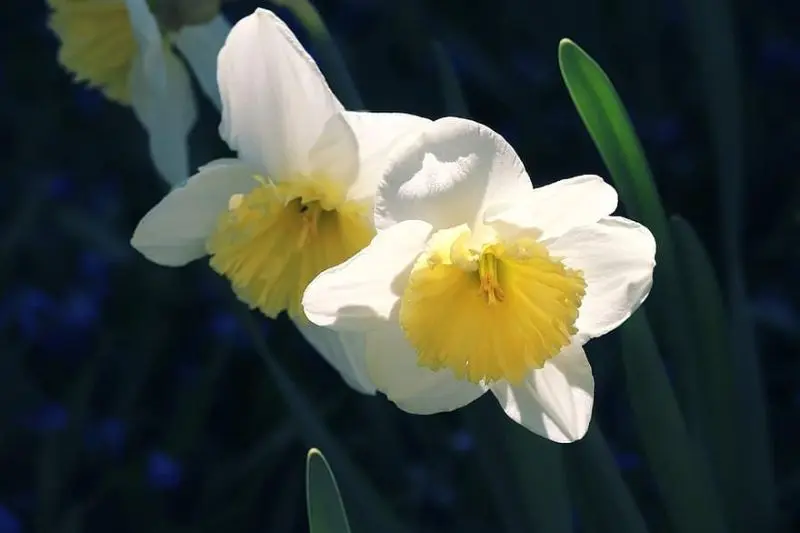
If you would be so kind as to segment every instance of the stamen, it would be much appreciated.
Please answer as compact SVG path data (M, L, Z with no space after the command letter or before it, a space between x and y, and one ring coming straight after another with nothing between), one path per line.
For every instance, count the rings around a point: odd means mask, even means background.
M302 220L302 227L297 245L298 249L302 248L309 240L317 236L318 230L318 224L320 216L323 211L318 202L311 202L307 204L301 204L299 210Z
M482 252L479 258L478 274L480 281L480 289L487 302L491 305L501 302L505 299L505 294L499 281L498 268L498 260L493 252Z

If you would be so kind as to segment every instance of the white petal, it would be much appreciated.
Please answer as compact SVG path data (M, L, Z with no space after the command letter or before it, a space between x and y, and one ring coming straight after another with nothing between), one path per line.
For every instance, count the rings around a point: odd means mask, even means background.
M358 144L359 166L357 178L350 188L348 197L356 200L373 199L392 150L412 140L428 125L432 123L430 119L403 113L378 113L358 111L345 111L344 116L355 134Z
M402 410L415 414L430 414L451 411L469 404L486 392L481 386L465 381L457 380L449 369L435 372L417 365L417 355L414 349L408 342L399 326L395 323L366 332L366 358L369 375L378 390L383 393Z
M249 192L258 183L253 179L254 171L237 160L218 160L202 168L183 185L175 188L141 219L131 240L131 245L151 261L164 266L181 266L206 254L205 242L216 226L220 215L228 208L228 203L232 194Z
M438 229L480 222L485 208L495 204L501 204L528 193L533 187L521 161L513 149L500 135L483 125L464 119L448 117L429 124L415 140L398 149L390 159L377 193L375 211L376 227L383 228L403 220L414 219L425 220Z
M130 80L132 107L136 116L147 131L152 159L161 176L171 185L175 185L187 179L189 172L189 159L188 136L196 119L196 107L188 74L180 60L171 53L160 53L157 70L153 63L149 68L143 63L142 56L138 56L133 65ZM166 86L161 84L161 73L166 81ZM160 74L155 75L156 69Z
M580 308L576 326L583 341L602 335L616 328L636 310L649 294L655 262L656 243L649 230L636 222L620 217L607 217L595 224L573 229L549 244L548 249L552 255L561 257L568 267L581 270L587 285L586 292Z
M610 215L617 207L618 199L616 191L599 176L584 175L558 181L552 184L534 189L529 195L510 204L500 205L485 214L484 221L510 237L513 233L535 228L541 232L540 239L547 240L555 238L575 227L596 223L600 218Z
M209 22L204 24L184 27L174 36L173 42L189 64L202 90L217 109L221 109L221 101L217 84L217 57L230 31L231 27L227 20L220 14Z
M309 164L308 155L330 117L344 108L333 94L315 63L285 24L272 12L259 8L252 14L240 20L231 31L218 57L218 83L223 104L221 134L231 147L239 152L240 157L254 165L263 166L272 179L283 179L297 173L307 174Z
M324 176L329 179L337 181L347 188L355 181L357 177L359 160L358 145L355 135L347 121L340 112L330 117L321 134L312 147L309 153L309 176Z
M405 221L377 234L369 245L348 260L321 273L306 288L302 302L305 315L315 324L340 330L364 331L379 326L386 321L391 320L402 293L409 270L417 256L424 250L426 242L431 232L431 225L421 221Z
M375 394L375 387L370 380L367 373L365 355L365 344L364 335L357 333L341 333L306 323L295 321L295 325L303 336L314 348L342 377L348 386L361 393L368 394Z
M495 383L491 388L505 412L511 419L537 434L559 443L573 442L582 438L588 429L592 413L594 394L594 381L589 363L582 347L578 344L573 344L545 364L543 368L531 371L522 384L513 386L506 382Z
M151 11L146 0L125 0L128 11L132 29L138 46L141 65L146 77L159 89L165 88L167 83L166 73L163 64L163 42L162 35L155 17Z

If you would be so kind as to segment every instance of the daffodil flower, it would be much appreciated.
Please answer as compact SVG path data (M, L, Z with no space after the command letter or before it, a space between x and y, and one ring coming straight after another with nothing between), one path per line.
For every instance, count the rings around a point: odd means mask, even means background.
M196 120L196 108L189 75L183 61L173 52L174 47L192 69L203 92L219 108L220 99L216 86L216 56L230 28L219 12L220 0L48 0L51 10L50 27L60 39L59 61L76 79L100 90L109 99L120 104L130 106L148 133L151 153L155 167L166 181L173 185L183 182L189 175L187 137Z
M363 369L363 342L359 334L340 334L309 324L299 303L307 283L320 272L349 258L369 243L375 232L372 222L373 197L389 150L431 122L416 116L391 113L347 112L331 91L319 69L286 25L270 11L259 9L234 25L218 57L218 80L223 105L220 132L230 147L238 152L238 159L217 160L205 166L183 186L174 189L142 219L132 238L132 245L151 261L166 266L180 266L208 254L212 268L230 280L233 289L241 300L272 318L285 310L311 344L358 390L369 393L375 392Z
M610 215L617 207L617 192L597 176L579 176L534 189L519 156L501 136L483 125L464 119L444 118L430 124L414 141L395 152L377 191L374 214L377 235L366 248L344 263L326 270L310 283L302 301L307 316L313 323L341 331L365 331L365 368L374 386L402 409L423 415L460 408L490 390L510 418L551 441L568 442L582 438L588 428L593 405L594 379L582 346L590 339L609 332L625 321L650 293L656 243L649 231L634 221Z

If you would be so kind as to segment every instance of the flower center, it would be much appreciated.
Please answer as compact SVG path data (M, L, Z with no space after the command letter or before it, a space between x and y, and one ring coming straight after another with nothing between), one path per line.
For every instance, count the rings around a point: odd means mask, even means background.
M209 238L206 245L212 268L229 279L238 297L252 308L257 308L270 317L275 317L285 309L293 319L305 319L301 305L302 294L309 283L320 272L349 258L369 243L374 233L368 219L368 206L353 202L347 202L336 183L325 180L292 180L276 184L257 178L261 184L246 194L237 194L231 197L228 210L220 218L216 230Z
M478 264L478 269L480 284L480 289L489 305L504 301L505 295L498 279L498 265L499 261L496 255L492 252L480 253Z
M569 344L576 331L574 326L586 286L582 273L564 266L561 261L550 256L546 247L535 239L523 238L513 242L495 241L470 247L470 230L464 226L440 231L431 237L426 252L421 255L413 267L400 304L400 323L407 337L418 353L418 364L433 370L451 369L456 377L476 383L503 380L518 384L531 369L540 368Z
M101 90L110 100L125 104L130 104L130 94L128 79L136 52L136 44L126 5L123 1L91 0L47 0L52 10L49 26L62 43L57 57L62 66L74 75L76 81L86 83Z

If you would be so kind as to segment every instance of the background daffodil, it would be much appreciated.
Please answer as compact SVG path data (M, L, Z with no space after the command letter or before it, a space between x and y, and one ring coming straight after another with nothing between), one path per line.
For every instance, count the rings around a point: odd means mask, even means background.
M47 0L51 9L50 26L61 42L58 60L76 79L98 89L111 100L131 107L148 134L153 163L164 179L173 185L183 182L189 174L187 137L196 119L196 108L189 75L183 61L188 63L207 97L219 108L220 100L216 85L216 56L230 28L223 16L219 14L220 0L52 0ZM175 53L174 48L184 57L182 61Z
M238 154L238 159L217 160L205 166L182 187L174 189L140 221L131 244L151 261L167 266L179 266L209 254L212 268L229 279L236 294L243 301L272 318L286 310L306 338L358 390L371 393L375 391L363 368L363 339L357 334L340 334L309 324L299 303L307 283L322 270L342 262L367 245L374 234L372 218L373 198L390 148L431 122L417 116L389 113L347 112L335 97L318 68L285 24L270 11L259 9L235 25L219 55L218 78L222 102L221 135Z
M465 119L445 118L430 124L415 141L397 151L377 192L374 216L378 234L366 248L346 262L322 273L308 286L302 303L311 322L338 330L366 332L365 368L374 385L405 411L426 414L459 408L491 390L509 417L534 432L559 443L581 439L588 428L593 405L594 381L582 344L617 327L644 301L651 287L656 243L648 229L630 220L609 215L617 208L617 193L598 176L580 176L534 189L519 157L500 135L480 124Z

